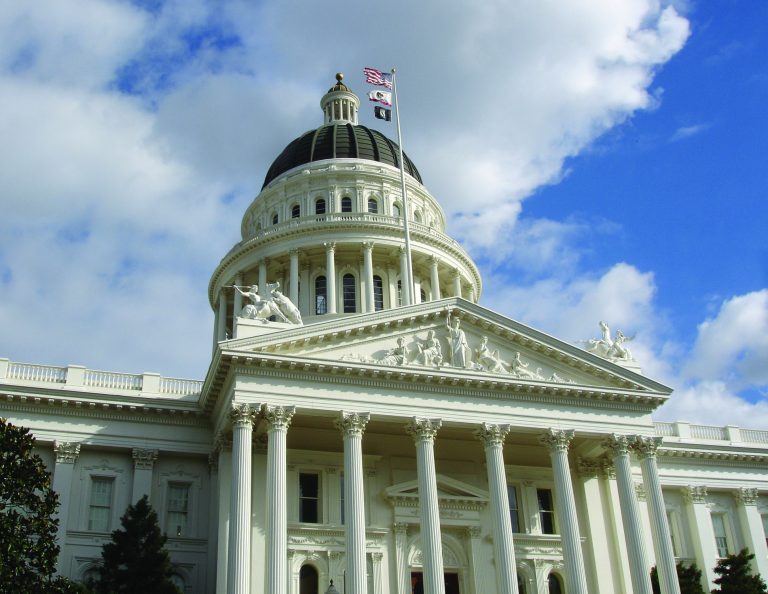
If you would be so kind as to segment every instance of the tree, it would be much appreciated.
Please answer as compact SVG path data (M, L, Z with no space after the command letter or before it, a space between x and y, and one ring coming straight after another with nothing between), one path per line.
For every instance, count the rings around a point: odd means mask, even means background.
M678 562L676 566L677 576L681 594L705 594L702 584L702 573L694 563L686 566L682 562ZM661 594L661 591L658 577L657 568L654 566L651 571L651 578L653 594Z
M719 560L714 572L719 576L713 581L720 588L712 590L712 594L763 594L767 592L766 584L759 575L751 573L750 561L756 557L745 548L735 555L731 555Z
M58 497L51 487L51 478L39 456L32 453L35 441L29 429L15 426L0 417L0 593L57 594L77 591L76 586L66 579L55 575L56 562L60 549L56 541L58 521L52 517L58 506Z
M112 542L104 544L102 554L102 565L99 571L99 580L94 586L97 594L128 594L141 593L164 594L179 594L178 590L170 580L173 574L173 570L168 553L164 548L167 538L162 533L158 524L156 512L152 509L146 495L134 505L129 506L121 521L123 528L112 532Z

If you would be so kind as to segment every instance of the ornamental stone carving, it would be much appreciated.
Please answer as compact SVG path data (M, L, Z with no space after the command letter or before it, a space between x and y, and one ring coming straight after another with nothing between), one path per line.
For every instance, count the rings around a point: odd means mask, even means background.
M138 469L152 470L154 463L158 456L158 450L154 449L148 449L132 448L132 455L134 462L134 467Z
M269 323L270 318L275 318L281 322L299 325L303 324L299 310L291 300L280 292L280 282L266 284L267 297L261 297L258 285L253 285L249 287L232 286L238 293L250 301L237 315L243 318L257 320L265 324Z
M758 494L758 490L755 488L740 488L733 493L737 502L743 505L748 505L753 506L757 505Z
M287 430L290 425L292 418L295 413L295 407L293 406L286 407L265 405L263 410L264 418L267 422L269 426L269 431L280 430Z
M637 500L643 502L647 500L647 495L644 484L640 483L635 483L635 489Z
M407 533L408 524L400 522L397 522L393 524L393 530L395 534L404 535Z
M603 441L602 444L610 453L614 457L628 455L630 450L635 440L629 436L617 434L612 434Z
M539 437L539 441L544 445L552 452L558 451L567 452L570 444L575 434L573 430L556 430L551 428Z
M442 425L442 421L439 419L419 419L414 417L412 421L406 425L406 433L413 436L415 442L424 441L433 441L438 431Z
M442 348L434 330L428 330L426 339L422 340L416 338L417 348L419 353L416 359L417 362L423 365L440 367L443 362Z
M482 441L485 447L498 446L503 446L506 437L510 430L510 425L494 425L486 423L483 423L481 428L474 431L474 435L481 441Z
M247 403L239 403L237 404L233 404L229 414L230 421L232 422L233 427L242 427L252 425L255 421L258 414L259 405L254 406Z
M335 426L340 429L342 433L345 437L350 436L362 436L362 435L370 418L370 413L342 412L339 418L335 420Z
M589 339L585 342L587 351L594 354L611 361L635 361L630 351L624 344L634 339L634 336L628 337L622 333L622 331L617 329L615 338L611 338L611 332L609 327L604 321L600 321L599 324L601 331L601 338L597 339Z
M663 441L663 437L654 437L636 436L633 447L639 459L642 460L649 458L656 458L657 452Z
M60 442L56 441L54 445L54 450L56 457L56 463L61 464L74 464L76 461L80 451L80 443L72 442Z
M683 496L686 501L696 504L703 504L707 503L707 486L694 486L690 485L682 489Z

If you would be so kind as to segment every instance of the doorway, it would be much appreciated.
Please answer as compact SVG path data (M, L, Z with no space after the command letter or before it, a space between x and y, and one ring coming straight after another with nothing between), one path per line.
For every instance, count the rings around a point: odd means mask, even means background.
M303 565L300 570L299 577L299 594L319 594L319 578L317 570L312 565Z
M460 594L459 579L458 573L452 573L446 572L444 574L445 594ZM411 572L411 594L424 594L423 572Z

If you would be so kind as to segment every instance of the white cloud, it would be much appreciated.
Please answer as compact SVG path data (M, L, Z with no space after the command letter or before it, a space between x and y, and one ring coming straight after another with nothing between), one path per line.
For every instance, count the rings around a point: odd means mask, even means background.
M705 131L711 127L711 125L707 123L702 123L688 126L678 127L670 138L670 142L674 142L692 137Z
M669 401L654 414L655 420L674 421L684 421L698 424L722 426L733 425L747 428L764 427L768 426L768 400L762 399L751 403L732 391L725 381L703 381L675 391Z

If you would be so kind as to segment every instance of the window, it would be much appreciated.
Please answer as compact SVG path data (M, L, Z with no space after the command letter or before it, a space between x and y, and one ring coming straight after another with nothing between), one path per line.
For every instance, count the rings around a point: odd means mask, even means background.
M518 572L517 577L518 590L519 594L527 594L527 591L525 585L525 581Z
M344 478L344 474L342 471L339 476L340 501L340 511L341 525L345 524L345 494L344 487L345 489Z
M539 508L539 516L542 534L556 534L555 528L554 513L552 493L551 489L537 489L537 496Z
M301 215L301 209L299 204L296 204L292 206L291 213L291 218L299 218Z
M369 198L367 204L367 209L369 213L373 213L374 214L378 213L378 203L376 199L374 198Z
M315 311L317 315L322 315L327 313L327 282L325 276L318 276L315 280L315 296L316 300Z
M398 306L401 306L403 301L402 296L402 281L398 279L397 284L397 300Z
M91 487L88 522L88 530L98 532L108 532L110 528L110 520L114 480L112 477L93 477L91 481Z
M357 309L356 306L356 283L354 275L350 274L344 274L342 284L343 292L343 309L344 313L355 313Z
M414 214L414 219L416 223L421 223L422 221L422 216L421 212L417 210Z
M680 550L679 546L678 539L677 525L676 525L674 513L668 510L667 514L667 518L670 535L673 551L673 555L676 557L680 557Z
M307 523L320 523L320 475L316 473L299 473L299 521Z
M393 216L397 217L397 218L401 217L401 213L402 214L400 205L394 203L393 208Z
M315 214L321 215L326 213L326 200L322 198L320 198L316 200L315 205Z
M376 274L373 278L374 307L375 311L379 311L384 309L383 281L381 277Z
M723 558L728 556L729 552L728 540L726 531L725 518L724 514L712 514L712 523L714 532L717 551L719 557Z
M519 507L517 495L517 491L515 486L508 485L507 488L511 523L513 533L520 533L519 516Z
M352 212L352 201L350 197L343 197L341 201L341 212L344 213L348 213Z
M424 303L427 301L426 297L426 293L424 289L420 289L420 303Z
M279 218L277 213L274 213L272 217L272 223L273 225L277 225L279 221Z
M166 535L184 536L189 534L188 527L189 501L190 485L186 483L168 483L167 502Z
M318 594L319 590L319 578L317 570L310 565L303 565L300 570L299 575L299 594Z
M563 590L561 581L558 575L550 573L548 577L548 594L562 594Z

